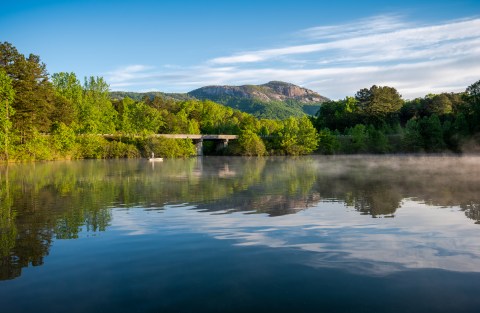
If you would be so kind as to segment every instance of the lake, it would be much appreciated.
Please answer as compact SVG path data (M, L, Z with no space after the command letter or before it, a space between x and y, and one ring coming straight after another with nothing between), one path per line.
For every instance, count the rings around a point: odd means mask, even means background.
M11 164L0 169L0 311L6 312L478 312L480 303L480 157L403 156L399 157L377 156L312 156L299 158L248 158L208 157L150 163L145 160L96 160L19 164Z

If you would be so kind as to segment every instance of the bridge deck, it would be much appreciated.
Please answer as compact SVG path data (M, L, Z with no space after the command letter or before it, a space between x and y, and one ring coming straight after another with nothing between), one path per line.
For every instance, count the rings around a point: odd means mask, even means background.
M177 139L195 139L200 140L198 139L209 140L233 140L238 139L238 135L232 135L218 134L219 135L208 134L158 134L153 135L156 137L170 138Z
M234 140L238 139L238 135L215 134L153 134L152 137L159 137L177 139L186 139L201 140L199 139L206 140ZM106 138L117 138L122 136L123 135L109 134L102 135Z

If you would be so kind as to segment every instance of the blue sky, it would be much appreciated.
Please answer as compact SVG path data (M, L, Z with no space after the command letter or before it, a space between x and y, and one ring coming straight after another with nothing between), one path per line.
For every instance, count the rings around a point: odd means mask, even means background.
M112 90L186 92L202 86L214 84L259 84L274 80L288 81L314 90L325 96L336 99L351 95L360 89L374 84L394 86L406 98L422 96L428 93L460 91L480 78L480 1L408 1L280 1L187 1L76 1L12 1L0 0L0 41L9 41L23 54L39 54L50 73L63 71L76 73L79 78L92 75L105 77Z

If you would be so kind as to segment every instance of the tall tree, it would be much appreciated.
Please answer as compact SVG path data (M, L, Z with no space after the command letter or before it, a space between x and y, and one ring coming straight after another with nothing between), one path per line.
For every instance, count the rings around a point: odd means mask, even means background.
M480 80L467 87L465 94L466 99L471 108L470 120L470 124L474 132L480 131L480 122L479 124L480 118Z
M90 77L85 79L83 100L79 112L79 120L81 127L80 132L85 133L95 133L104 134L113 133L115 130L116 120L118 115L111 102L109 96L109 87L102 77Z
M12 79L12 85L15 91L16 95L12 105L16 112L12 120L16 129L20 131L23 142L36 130L44 132L49 130L51 125L50 114L51 114L54 98L54 94L52 86L48 80L48 74L46 70L45 64L41 62L38 56L31 54L27 57L21 54L8 42L0 43L0 65Z
M356 93L355 98L358 102L358 106L361 112L366 116L368 121L375 123L382 122L394 113L398 113L403 104L401 96L395 88L386 86L378 86L374 85L369 89L364 88Z
M52 75L52 83L54 87L56 96L55 101L55 108L53 114L53 121L62 122L68 125L78 121L80 109L83 101L83 89L80 82L74 73L59 72Z
M156 109L147 105L143 102L136 102L126 96L119 104L119 114L120 130L127 134L137 134L145 132L152 133L157 133L163 123L162 121L160 112ZM199 133L198 127L191 132ZM195 120L189 120L188 121L192 122Z
M445 149L445 143L443 137L443 129L439 118L435 113L429 117L425 117L421 119L419 124L421 133L423 137L424 147L427 152L440 152Z
M442 115L448 114L452 112L452 102L447 94L443 93L441 94L435 95L429 99L426 104L427 108L427 112L431 115L431 114Z
M475 104L480 105L480 80L471 85L466 89L466 93L468 97L472 104Z
M314 127L308 117L305 116L301 118L297 118L291 117L283 121L281 130L277 134L279 142L279 147L283 150L285 154L294 155L299 155L311 153L318 147L318 135Z
M3 145L3 150L6 161L9 159L9 152L10 132L12 125L10 118L15 112L11 105L14 99L15 93L12 84L12 79L8 75L4 69L0 68L0 145Z

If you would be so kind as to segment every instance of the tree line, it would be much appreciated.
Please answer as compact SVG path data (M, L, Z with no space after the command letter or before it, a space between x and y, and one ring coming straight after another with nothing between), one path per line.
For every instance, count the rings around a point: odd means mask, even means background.
M318 147L317 133L308 117L292 117L282 121L256 118L252 115L209 101L191 100L179 101L162 97L145 98L137 102L129 98L111 99L107 82L101 77L87 77L82 84L74 73L55 73L50 76L40 58L32 54L26 56L18 52L12 44L5 42L0 44L0 160L41 160L64 159L132 157L148 156L152 152L165 157L178 157L196 155L195 147L190 140L155 138L149 135L157 133L216 134L239 134L239 140L220 153L237 155L304 154L314 151ZM117 134L120 140L106 140L104 134Z
M376 86L361 89L352 97L323 103L315 116L288 117L282 120L258 118L250 114L207 100L185 99L179 100L158 96L134 100L130 98L112 99L107 82L101 77L88 77L81 83L74 73L61 72L49 75L39 56L21 54L11 43L3 42L0 46L0 160L46 160L61 159L147 157L154 151L157 156L170 157L185 157L197 154L194 145L190 140L155 138L151 135L157 133L214 134L236 134L240 137L220 153L231 155L300 155L315 152L329 154L339 153L456 152L473 150L480 141L480 80L461 93L443 93L405 101L394 87ZM219 153L213 147L206 144L206 153ZM104 134L116 134L118 139L105 139Z
M320 140L319 144L321 152L329 154L338 153L439 153L449 151L457 153L462 152L477 151L480 144L480 79L460 93L429 94L424 97L411 100L403 100L395 88L386 86L375 86L361 89L352 97L347 97L343 100L324 102L316 115L312 120L319 134Z

